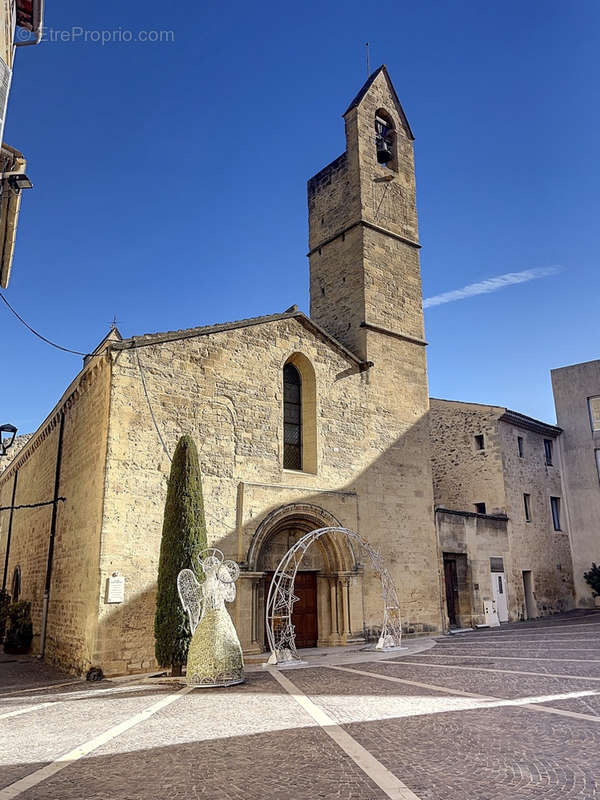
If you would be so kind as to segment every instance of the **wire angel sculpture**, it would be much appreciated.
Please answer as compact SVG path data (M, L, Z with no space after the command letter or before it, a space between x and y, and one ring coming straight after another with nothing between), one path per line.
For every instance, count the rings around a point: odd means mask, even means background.
M233 561L224 559L223 553L214 547L201 552L197 559L204 578L201 583L192 569L185 569L180 572L177 579L178 592L183 608L188 615L192 637L188 653L186 676L188 685L211 687L233 685L244 681L242 649L234 625L224 603L234 602L236 595L235 583L239 577L239 566Z

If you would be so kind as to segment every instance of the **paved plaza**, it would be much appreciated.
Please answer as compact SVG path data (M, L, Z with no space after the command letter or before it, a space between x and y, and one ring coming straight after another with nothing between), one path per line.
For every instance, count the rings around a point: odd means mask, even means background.
M283 671L254 668L244 685L220 690L193 690L136 679L87 683L59 673L31 659L7 656L0 663L0 800L170 800L206 798L213 800L269 800L311 798L429 800L560 800L600 798L600 612L579 613L440 638L427 649L357 661L327 657L323 664Z

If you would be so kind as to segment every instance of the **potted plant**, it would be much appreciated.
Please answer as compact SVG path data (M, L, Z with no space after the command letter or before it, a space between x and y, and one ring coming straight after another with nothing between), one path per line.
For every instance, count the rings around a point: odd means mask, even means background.
M595 600L596 607L600 607L600 566L596 565L596 563L592 563L592 566L590 570L584 573L584 578L592 589Z
M0 644L3 642L8 618L8 610L10 603L11 597L5 589L1 589L0 592Z
M8 623L6 635L4 643L4 649L6 653L17 654L25 654L29 652L33 636L33 629L31 617L31 603L26 601L22 601L11 604L8 609Z

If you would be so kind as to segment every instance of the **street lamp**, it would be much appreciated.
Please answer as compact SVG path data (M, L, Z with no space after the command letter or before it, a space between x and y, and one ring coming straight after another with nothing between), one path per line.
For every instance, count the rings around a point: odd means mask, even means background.
M8 176L8 180L9 184L14 190L18 192L24 189L29 189L33 188L33 184L26 174L22 173L14 173Z
M18 429L12 424L7 423L0 426L0 456L6 455L6 451L12 446Z

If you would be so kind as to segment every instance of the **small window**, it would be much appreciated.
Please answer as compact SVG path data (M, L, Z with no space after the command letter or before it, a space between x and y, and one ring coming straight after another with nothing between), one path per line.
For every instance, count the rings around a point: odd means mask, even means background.
M595 449L594 453L595 453L596 466L597 468L599 481L600 479L600 449Z
M490 568L491 572L504 572L504 566L502 557L490 557Z
M486 514L486 505L483 501L479 503L475 503L474 506L475 504L476 513L481 514Z
M302 470L302 390L300 373L293 364L287 363L283 370L284 396L284 452L283 465L285 469L296 470Z
M524 441L522 436L518 436L517 438L518 454L520 458L524 458Z
M551 497L551 509L552 513L553 525L555 531L561 531L560 508L560 498L556 497Z
M483 450L485 447L485 443L484 436L485 435L481 434L479 435L475 435L475 446L476 450Z
M11 585L11 602L14 603L18 602L20 597L21 591L21 571L19 566L16 566L13 573Z
M531 513L530 494L525 493L523 494L524 506L525 518L526 522L531 522Z
M600 431L600 396L588 397L588 405L591 427L592 431Z
M552 440L548 439L544 439L545 461L546 465L551 466L553 465L553 444Z

